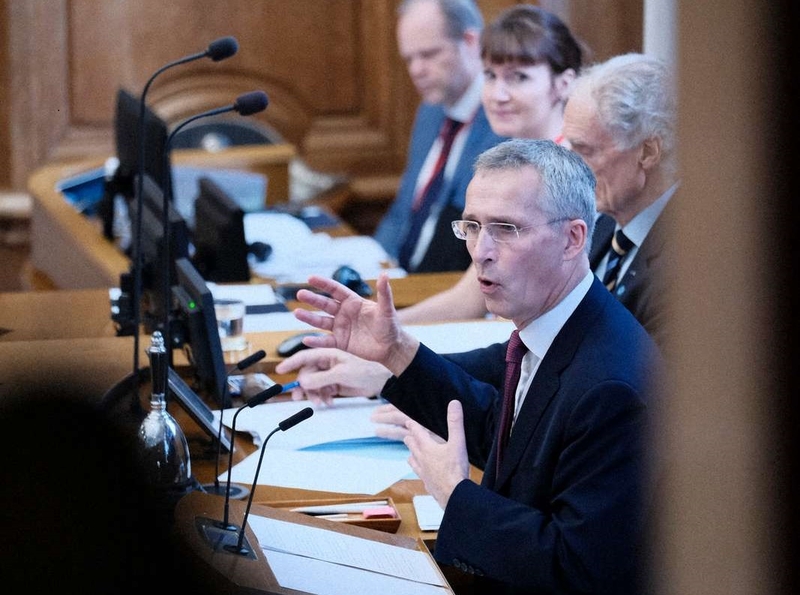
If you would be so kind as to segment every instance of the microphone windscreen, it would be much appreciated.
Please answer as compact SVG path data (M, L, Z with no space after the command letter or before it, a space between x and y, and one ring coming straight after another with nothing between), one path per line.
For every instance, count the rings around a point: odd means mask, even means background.
M236 367L240 371L245 369L257 362L266 357L266 352L262 349L244 359L237 364Z
M211 42L206 51L207 56L211 58L214 61L219 61L230 57L237 53L238 49L238 41L233 37L224 37Z
M307 419L313 415L313 410L311 407L307 407L302 410L294 414L288 418L278 423L278 426L281 431L286 431L301 422Z
M268 106L268 96L262 91L253 91L239 96L234 103L234 110L236 111L241 115L245 116L257 113L262 111Z
M265 402L271 398L280 394L283 392L283 385L279 384L275 384L257 394L246 402L246 405L251 408L261 404Z

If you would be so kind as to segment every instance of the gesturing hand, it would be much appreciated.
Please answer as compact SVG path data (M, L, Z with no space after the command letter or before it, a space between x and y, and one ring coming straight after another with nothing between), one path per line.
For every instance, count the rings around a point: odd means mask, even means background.
M324 295L308 290L300 290L297 295L298 300L317 309L295 309L295 318L315 327L330 332L322 336L305 338L304 343L312 347L335 347L369 360L380 362L395 374L401 373L413 358L420 343L401 329L394 306L387 275L383 272L376 281L377 302L362 298L342 284L328 278L313 276L309 278L309 284L328 295Z
M307 398L316 403L332 404L334 396L373 396L379 394L392 373L379 363L366 360L338 349L328 348L316 348L303 350L278 363L275 370L279 374L286 374L297 370L300 386L292 391L293 401Z
M469 466L463 420L463 411L460 401L454 400L448 404L447 416L448 436L447 442L433 434L420 424L410 419L405 423L409 434L403 441L411 452L408 462L412 469L423 481L427 490L444 509L450 496L458 483L469 477Z
M395 406L387 403L374 408L370 416L370 420L376 424L375 432L376 436L389 439L402 441L410 433L406 426L410 418Z

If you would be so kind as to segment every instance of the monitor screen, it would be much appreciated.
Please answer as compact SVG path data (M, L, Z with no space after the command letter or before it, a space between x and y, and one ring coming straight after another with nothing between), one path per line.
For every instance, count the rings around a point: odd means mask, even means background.
M205 281L188 259L182 257L176 261L177 283L173 290L179 318L183 332L183 346L193 370L200 388L213 396L222 409L231 406L229 394L225 389L227 378L224 360L214 308L213 296Z
M193 241L194 250L193 263L204 279L214 282L247 282L250 278L248 259L248 246L245 239L244 226L244 212L238 204L210 178L203 177L199 179L199 193L195 202Z
M130 249L130 238L125 239L119 238L120 234L125 235L124 229L129 229L131 220L130 203L135 202L136 191L135 182L139 170L137 166L142 148L139 141L140 136L141 106L140 99L121 87L117 92L114 124L117 164L113 172L103 173L104 177L100 179L103 188L95 210L101 220L104 235L107 239L117 241L127 253ZM164 185L172 183L170 162L166 150L166 144L169 134L167 123L145 105L144 110L145 135L143 172L152 178L156 184L164 189ZM117 201L118 196L123 197L124 201Z
M167 295L170 300L165 300L165 288L169 288L177 282L175 261L180 258L189 258L189 230L185 221L170 203L168 207L170 236L169 253L169 283L165 285L164 246L164 227L163 218L164 196L162 190L149 176L145 174L142 186L142 209L140 247L141 255L142 305L143 321L148 332L163 327L162 323L165 317L164 304L171 304L171 296ZM136 206L135 201L132 205L132 215L135 220Z
M141 106L140 99L121 87L117 93L117 99L115 119L115 136L117 157L119 161L118 174L120 178L129 180L132 184L134 177L138 172L137 165L139 157L140 115ZM145 105L144 113L145 127L144 164L143 171L162 187L170 174L170 164L165 152L169 132L167 123ZM133 198L133 191L127 197Z

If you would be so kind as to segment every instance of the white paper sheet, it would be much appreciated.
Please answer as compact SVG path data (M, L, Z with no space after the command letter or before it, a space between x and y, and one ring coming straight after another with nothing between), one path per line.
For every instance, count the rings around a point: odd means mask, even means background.
M233 299L240 300L247 305L272 305L278 303L276 295L272 286L266 283L254 284L247 283L243 284L219 284L211 282L205 282L215 299Z
M438 531L440 525L443 517L444 511L435 499L431 495L425 494L414 496L412 500L419 528L424 531Z
M248 243L259 241L270 244L272 248L271 256L264 262L251 262L251 268L258 276L275 279L278 283L305 283L311 274L331 277L336 269L343 265L350 265L365 279L375 279L381 271L386 270L393 277L405 276L404 269L386 268L390 258L380 244L371 236L332 237L324 233L313 233L303 221L285 213L248 213L244 219L245 236Z
M361 397L335 399L335 406L314 406L314 416L274 438L275 446L279 444L281 448L293 450L329 442L358 438L375 437L375 427L369 418L371 411L380 404L380 400ZM245 408L238 415L236 422L236 431L250 432L254 437L254 442L258 445L280 422L304 408L311 405L309 401L287 401L270 403L251 408ZM236 408L223 410L223 424L230 429ZM219 411L214 411L216 425L219 420Z
M436 569L430 556L422 552L323 529L253 515L248 522L256 536L275 576L282 587L326 595L350 595L354 593L391 593L395 595L440 595L447 592L446 584Z
M264 457L256 484L352 494L375 494L384 490L413 473L406 460L385 460L317 451L286 450L280 447L279 440L281 436L289 434L290 430L286 434L278 433L266 444ZM231 469L231 481L252 486L261 450L253 453ZM221 482L227 481L227 472L219 476Z

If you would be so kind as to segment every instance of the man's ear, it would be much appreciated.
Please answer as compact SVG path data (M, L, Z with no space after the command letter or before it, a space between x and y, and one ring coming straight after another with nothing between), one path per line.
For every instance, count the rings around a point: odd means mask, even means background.
M646 170L652 169L660 163L662 158L662 146L661 139L656 137L651 137L643 142L640 148L639 162L642 168Z
M583 252L588 241L588 226L582 219L572 219L568 221L569 230L567 237L567 242L564 253L565 260L571 260L577 257Z

